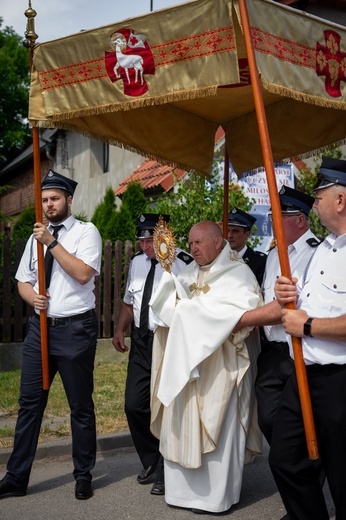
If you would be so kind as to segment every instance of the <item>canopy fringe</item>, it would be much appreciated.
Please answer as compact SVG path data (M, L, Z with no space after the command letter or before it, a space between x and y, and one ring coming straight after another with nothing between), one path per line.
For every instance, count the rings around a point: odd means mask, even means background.
M322 154L329 151L331 146L336 146L340 147L345 145L346 143L346 138L343 139L338 141L334 143L330 143L308 152L302 153L296 155L302 160L314 157L318 154Z
M306 152L294 155L294 157L303 160L312 158L316 158L317 155L322 154L329 151L332 146L340 146L346 145L346 138L338 141L334 143L330 143L325 145ZM291 164L293 157L289 157L278 161L274 162L275 166L285 165L287 164ZM256 167L258 168L251 169L251 173L254 174L260 173L265 171L265 167L263 166ZM246 173L248 172L243 172Z
M346 101L333 100L310 94L299 92L277 84L273 84L261 78L262 86L268 91L275 94L283 95L290 98L308 103L313 104L327 108L332 108L342 110L346 110Z
M170 161L159 155L151 154L131 145L129 145L115 139L104 136L98 135L86 130L64 122L54 122L45 120L43 121L38 121L32 122L34 126L38 126L41 128L57 128L64 130L75 132L89 138L116 146L150 159L154 160L164 165L167 165L173 168L178 168L184 171L191 171L191 167L183 163ZM193 170L197 173L206 178L209 178L210 171L208 174L203 171Z
M53 121L62 121L76 118L103 114L120 111L126 111L137 108L148 106L160 105L169 103L206 97L216 95L218 87L218 85L213 85L213 86L191 89L184 91L175 92L152 96L151 97L121 102L95 107L91 107L52 114L46 118Z

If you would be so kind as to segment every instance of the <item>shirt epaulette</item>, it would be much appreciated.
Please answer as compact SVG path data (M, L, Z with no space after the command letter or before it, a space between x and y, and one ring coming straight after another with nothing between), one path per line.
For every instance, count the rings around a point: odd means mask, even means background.
M309 246L314 248L320 245L321 242L314 238L309 238L311 239L306 240L306 242Z
M183 251L182 251L177 254L177 258L178 258L183 261L186 265L190 264L193 260L193 257L187 253Z
M131 260L136 257L144 254L143 250L140 250L134 254L131 258Z
M268 256L264 253L259 251L253 251L253 253L257 256L261 257L265 257Z
M268 250L267 249L267 254L268 254L274 249L278 246L276 244L271 246L270 246Z

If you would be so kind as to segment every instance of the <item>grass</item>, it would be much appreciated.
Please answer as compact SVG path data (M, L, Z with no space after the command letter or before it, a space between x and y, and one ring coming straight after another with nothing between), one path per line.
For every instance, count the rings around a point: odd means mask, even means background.
M96 365L94 373L94 400L98 435L102 435L121 431L127 429L127 422L124 410L124 396L127 367L127 356L122 364L110 364ZM70 431L69 408L61 380L58 373L52 384L41 430L39 442L46 442L57 438L61 439L70 437ZM20 370L0 372L0 388L1 392L0 411L0 448L9 448L13 446L13 439L15 424L18 408L19 384L20 380Z

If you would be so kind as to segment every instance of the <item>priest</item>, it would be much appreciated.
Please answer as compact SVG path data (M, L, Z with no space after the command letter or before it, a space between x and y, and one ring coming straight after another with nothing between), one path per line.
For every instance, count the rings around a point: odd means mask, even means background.
M231 333L244 312L261 305L260 288L251 270L223 238L219 226L212 221L202 221L192 227L189 234L190 252L195 260L177 276L166 271L150 303L157 323L154 339L151 390L151 430L160 440L160 450L165 460L166 501L169 505L191 509L195 513L222 513L239 501L244 464L251 461L262 450L262 438L258 427L253 386L259 343L257 332L247 328L235 334Z

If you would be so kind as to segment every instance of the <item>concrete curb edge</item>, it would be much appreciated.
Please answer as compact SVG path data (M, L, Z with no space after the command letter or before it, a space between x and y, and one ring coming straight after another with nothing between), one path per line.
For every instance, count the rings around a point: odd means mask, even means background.
M71 438L59 441L55 441L47 443L43 443L38 445L36 453L35 460L58 457L72 454L72 443ZM132 447L133 445L132 439L129 432L125 431L120 433L104 435L97 438L97 453L108 451L121 448ZM0 449L0 465L6 464L13 448Z

